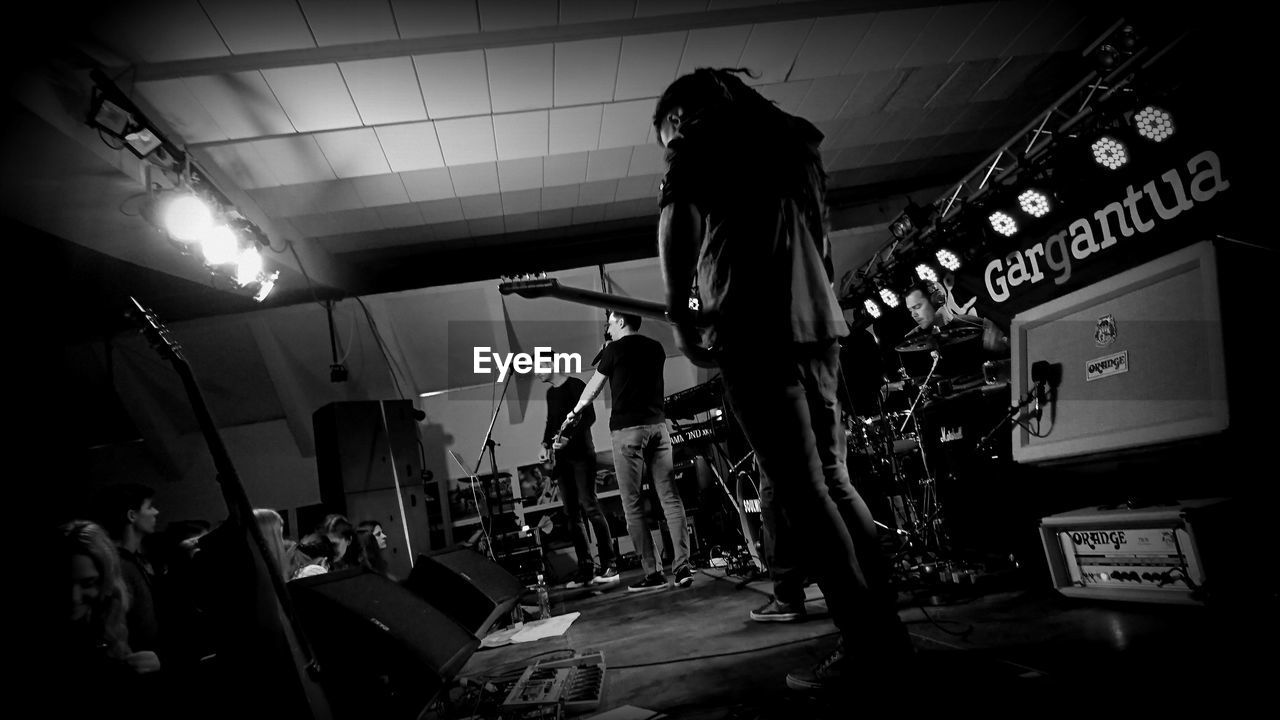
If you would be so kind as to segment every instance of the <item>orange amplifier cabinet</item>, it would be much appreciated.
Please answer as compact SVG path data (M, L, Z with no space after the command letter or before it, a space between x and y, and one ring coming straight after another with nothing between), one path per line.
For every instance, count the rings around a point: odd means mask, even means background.
M1228 569L1211 554L1215 540L1225 529L1227 499L1199 499L1139 508L1085 508L1042 518L1040 531L1054 587L1068 597L1167 603L1200 604L1205 600L1210 579L1222 586Z

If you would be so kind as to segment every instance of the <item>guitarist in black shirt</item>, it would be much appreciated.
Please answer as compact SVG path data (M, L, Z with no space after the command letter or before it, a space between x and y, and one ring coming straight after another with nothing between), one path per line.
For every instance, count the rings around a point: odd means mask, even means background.
M590 430L595 420L594 409L589 405L581 415L566 418L586 387L582 380L559 373L537 375L539 380L551 386L546 391L547 415L540 460L551 465L551 478L558 483L578 563L578 570L564 587L575 588L591 584L611 584L619 581L610 532L596 495L596 458ZM588 545L584 516L591 525L598 549L599 567L593 562Z

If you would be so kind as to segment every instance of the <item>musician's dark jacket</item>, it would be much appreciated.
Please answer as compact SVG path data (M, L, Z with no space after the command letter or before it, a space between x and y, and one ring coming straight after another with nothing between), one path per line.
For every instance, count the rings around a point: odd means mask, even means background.
M549 387L546 392L547 416L542 442L544 446L551 449L556 434L568 413L574 406L585 390L585 382L573 377L569 377L558 387ZM596 419L594 408L590 403L584 408L576 428L568 434L567 443L557 454L562 458L595 454L590 430Z

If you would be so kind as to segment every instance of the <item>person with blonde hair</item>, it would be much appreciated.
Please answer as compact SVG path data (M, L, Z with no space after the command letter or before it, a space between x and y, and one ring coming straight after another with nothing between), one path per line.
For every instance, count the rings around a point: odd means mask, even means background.
M275 569L285 581L289 581L291 567L286 548L283 533L283 520L277 512L271 509L257 508L253 512L267 545L268 554L275 564Z

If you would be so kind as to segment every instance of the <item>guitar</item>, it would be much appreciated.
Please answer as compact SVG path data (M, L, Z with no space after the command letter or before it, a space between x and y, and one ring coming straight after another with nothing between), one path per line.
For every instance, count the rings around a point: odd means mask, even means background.
M667 322L666 307L661 303L561 285L557 279L542 276L527 276L508 279L500 283L499 292L504 295L515 294L525 298L534 298L551 297L609 310L638 315Z
M571 418L567 418L562 424L556 434L552 439L552 443L548 453L548 458L544 465L545 469L549 472L555 469L556 457L558 451L555 447L556 442L564 438L576 428L581 419L581 415L576 415Z
M257 595L254 604L256 627L245 631L254 631L252 655L260 661L256 669L267 668L274 670L270 686L279 688L280 696L271 698L261 698L291 711L304 709L299 707L305 700L305 715L317 719L331 719L332 711L322 689L316 679L319 669L293 608L282 573L253 514L253 508L217 429L191 368L178 344L153 312L131 297L134 307L133 314L143 333L163 359L168 360L179 374L215 465L218 480L228 511L227 527L243 534L236 539L247 544L252 563L252 582ZM279 673L272 660L283 666L288 661L292 666L287 674ZM284 658L280 641L288 644L290 657ZM270 598L263 597L262 591L269 588Z

